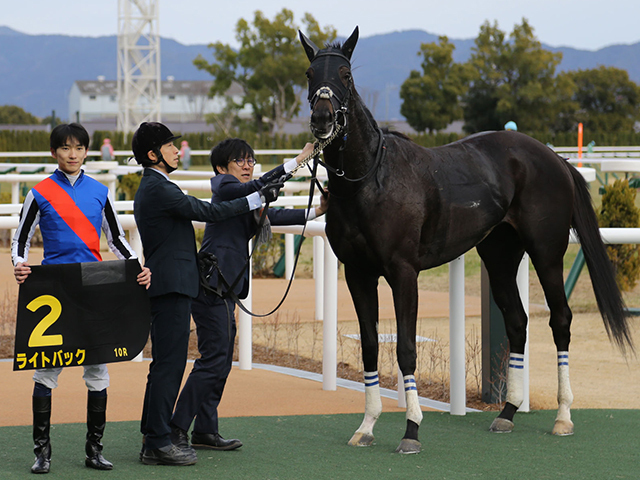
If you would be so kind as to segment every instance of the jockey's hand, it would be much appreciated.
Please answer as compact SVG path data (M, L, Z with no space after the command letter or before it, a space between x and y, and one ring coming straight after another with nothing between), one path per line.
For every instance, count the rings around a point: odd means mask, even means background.
M145 286L147 290L150 286L151 280L151 273L150 268L142 266L142 271L138 274L137 278L137 282L141 285Z
M29 264L25 262L26 263L18 263L14 268L14 275L18 284L23 284L26 279L31 272Z

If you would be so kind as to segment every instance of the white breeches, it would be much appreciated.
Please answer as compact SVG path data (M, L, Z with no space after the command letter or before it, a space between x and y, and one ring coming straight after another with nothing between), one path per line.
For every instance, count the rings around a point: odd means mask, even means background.
M83 366L84 369L83 378L89 391L101 391L105 389L109 386L109 376L106 363L105 364L89 365ZM56 368L36 369L33 378L34 382L39 383L51 389L55 389L58 385L58 377L63 369L61 366Z

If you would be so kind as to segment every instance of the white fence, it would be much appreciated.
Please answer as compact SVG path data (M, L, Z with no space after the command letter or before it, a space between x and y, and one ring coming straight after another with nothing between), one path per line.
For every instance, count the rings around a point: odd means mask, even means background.
M337 390L337 320L338 262L325 236L324 223L320 221L311 221L307 225L304 235L314 237L314 264L316 320L323 320L323 390ZM450 414L464 415L466 411L464 278L464 256L450 262ZM12 204L0 205L0 229L15 229L18 224L18 216L21 206L18 202L20 184L24 182L35 182L45 178L47 174L0 174L0 181L12 184ZM239 367L245 370L251 369L252 341L252 322L250 316L240 311L238 324L239 352ZM87 169L94 172L93 177L106 183L114 193L116 175L124 173L123 169L139 169L139 167L124 167L96 162L87 162ZM640 243L640 228L611 228L600 230L605 243ZM273 226L273 232L286 234L286 275L289 279L292 274L293 248L293 235L302 233L302 226ZM130 244L142 259L142 246L133 214L120 214L122 227L130 232ZM518 274L518 284L525 309L528 313L528 290L529 280L528 257L525 257ZM209 191L209 180L175 180L185 190ZM284 196L279 198L272 206L306 206L309 200L305 197ZM520 410L527 411L529 407L528 354L525 350L525 400ZM115 209L120 212L133 210L133 201L116 201ZM398 405L404 405L404 390L398 381ZM173 177L194 176L194 172L175 171ZM248 298L242 303L251 311L251 287ZM271 153L296 154L298 151L267 151ZM578 243L572 231L570 242ZM313 204L319 205L319 196L315 196ZM209 172L198 172L203 176L209 176ZM197 227L203 227L202 223L194 222ZM8 154L0 152L0 157Z

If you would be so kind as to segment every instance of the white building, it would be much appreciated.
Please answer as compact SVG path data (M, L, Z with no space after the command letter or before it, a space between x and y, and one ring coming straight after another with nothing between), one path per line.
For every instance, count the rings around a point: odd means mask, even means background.
M210 98L208 94L214 81L189 81L175 80L170 76L161 84L161 114L163 122L175 122L180 123L203 122L207 114L220 114L225 106L225 98L221 96ZM118 111L117 84L116 80L107 80L101 76L96 80L80 80L74 82L69 95L69 113L70 121L77 121L81 123L116 119ZM240 103L243 96L243 91L239 84L233 83L225 95L232 97L236 103ZM251 108L247 106L239 112L241 117L250 116Z

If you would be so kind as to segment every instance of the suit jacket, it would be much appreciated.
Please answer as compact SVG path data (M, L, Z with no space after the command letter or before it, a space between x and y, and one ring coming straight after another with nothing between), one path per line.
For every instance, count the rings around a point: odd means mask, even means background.
M253 212L216 222L207 223L201 249L216 255L221 272L229 283L233 283L242 270L246 263L249 255L248 242L257 232L257 224ZM218 204L222 202L245 196L257 191L269 181L284 175L284 167L281 165L266 173L258 179L242 184L235 176L228 174L219 174L211 179L212 197L211 204ZM269 209L267 215L272 225L287 225L304 224L306 217L306 209ZM247 268L234 290L239 298L247 298L249 284L249 269ZM218 274L213 274L210 279L210 284L213 288L217 287L219 278Z
M244 198L238 198L232 201L212 204L184 194L177 185L170 181L161 173L151 168L145 168L141 182L134 199L134 214L143 245L145 264L152 272L151 284L147 294L152 297L169 293L178 293L194 297L198 296L199 286L199 278L197 266L195 237L192 221L215 222L237 215L249 212L248 201Z

